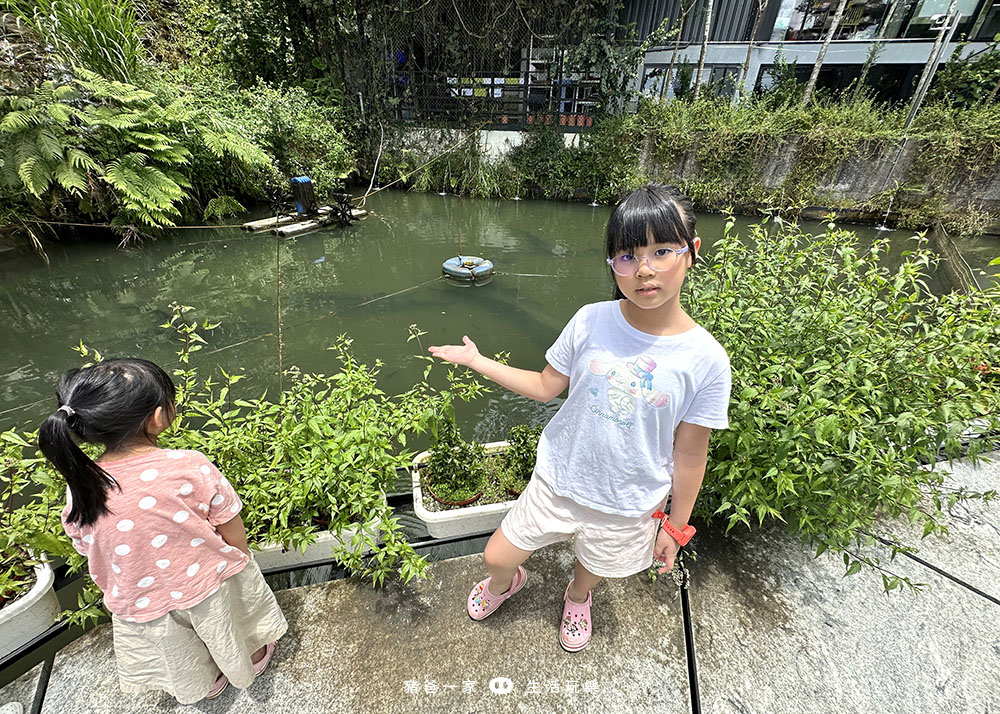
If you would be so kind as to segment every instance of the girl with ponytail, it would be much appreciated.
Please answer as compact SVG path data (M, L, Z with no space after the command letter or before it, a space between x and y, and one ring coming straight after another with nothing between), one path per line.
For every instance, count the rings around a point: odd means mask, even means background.
M68 489L62 520L75 548L88 558L88 569L112 615L120 687L128 693L163 690L185 704L219 695L229 683L244 689L263 671L288 626L247 545L239 497L215 466L200 452L159 448L156 438L170 426L175 415L175 388L167 373L150 361L132 358L107 360L87 368L70 370L61 377L57 390L58 407L39 429L39 447L66 480ZM94 462L80 449L78 442L103 445L104 452Z

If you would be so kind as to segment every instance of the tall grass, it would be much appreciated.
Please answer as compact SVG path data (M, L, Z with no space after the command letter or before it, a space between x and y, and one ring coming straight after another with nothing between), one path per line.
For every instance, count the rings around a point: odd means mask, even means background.
M146 31L139 11L131 0L2 0L7 9L28 25L67 68L82 67L114 80L133 83L145 54Z

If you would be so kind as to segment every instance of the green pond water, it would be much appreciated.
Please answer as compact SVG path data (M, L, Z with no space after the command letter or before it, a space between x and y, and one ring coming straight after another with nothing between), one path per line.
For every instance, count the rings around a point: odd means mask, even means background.
M486 355L508 350L512 365L536 369L544 367L544 352L580 304L609 298L611 284L603 257L603 233L610 207L538 201L499 201L385 191L368 200L373 214L348 228L333 228L289 240L234 229L179 230L162 239L119 249L111 235L57 243L49 248L50 266L28 253L3 260L0 266L0 340L0 428L34 428L54 407L54 386L61 371L80 363L71 347L81 340L108 356L142 356L169 367L176 361L175 335L157 326L168 320L171 300L197 307L196 317L223 323L207 337L211 345L192 359L203 377L218 367L248 376L237 387L237 397L277 390L278 266L284 366L329 373L337 367L329 347L342 332L352 337L355 356L368 364L382 359L381 388L400 392L419 378L425 364L412 358L419 346L406 340L410 323L426 331L422 345L457 342L468 333ZM509 426L518 423L544 423L559 404L541 405L494 387L493 393L458 412L466 436L486 441L502 438ZM497 265L497 275L487 286L461 287L439 278L442 261L460 252L490 257ZM724 228L723 216L701 213L697 226L708 254ZM894 256L907 247L912 233L891 232ZM1000 251L994 238L992 246L980 247L979 268ZM866 243L875 237L874 229L854 228ZM933 277L932 288L942 288L943 275ZM755 219L740 219L741 230Z

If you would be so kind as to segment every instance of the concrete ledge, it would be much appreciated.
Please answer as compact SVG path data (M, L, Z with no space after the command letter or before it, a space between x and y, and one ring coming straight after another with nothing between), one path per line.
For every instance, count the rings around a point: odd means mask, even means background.
M721 714L871 712L909 714L916 712L994 712L1000 704L1000 607L906 559L898 558L891 568L931 587L927 591L883 594L879 577L865 572L844 579L842 561L827 555L817 558L784 533L758 533L729 539L715 535L701 540L690 591L703 711Z
M290 623L290 632L280 643L270 669L247 691L229 690L215 700L194 705L201 712L293 712L297 714L393 712L627 712L656 710L657 714L682 714L690 711L679 597L669 578L653 584L645 574L603 583L594 594L595 635L587 649L571 655L557 644L562 597L572 569L573 555L567 543L535 553L526 565L530 577L523 591L483 623L469 620L464 604L471 586L484 577L481 555L467 556L433 564L431 579L407 586L395 584L377 592L354 579L278 592L278 598ZM191 711L162 694L124 695L116 684L110 626L101 626L58 654L43 711L55 714ZM510 694L494 694L489 680L502 677L512 681Z
M39 664L0 690L0 707L6 704L13 703L21 704L25 712L30 712L34 701L43 665Z

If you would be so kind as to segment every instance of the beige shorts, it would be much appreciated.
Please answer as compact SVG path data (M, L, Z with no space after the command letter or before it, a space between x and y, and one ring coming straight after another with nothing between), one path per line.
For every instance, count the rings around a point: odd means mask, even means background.
M534 474L525 489L501 524L502 532L509 542L523 550L534 551L551 544L575 537L574 548L576 557L589 572L602 577L625 577L648 569L652 565L656 531L656 523L651 516L655 509L639 517L612 515L579 504L554 492L551 487Z
M191 608L173 611L147 623L128 623L116 616L112 616L114 643L120 686L123 691L133 693L155 690L166 691L184 705L203 699L214 684L220 671L228 677L231 684L238 688L247 688L254 679L251 655L262 646L276 641L287 631L287 624L274 596L255 561L250 561L242 571L225 580L215 593Z

